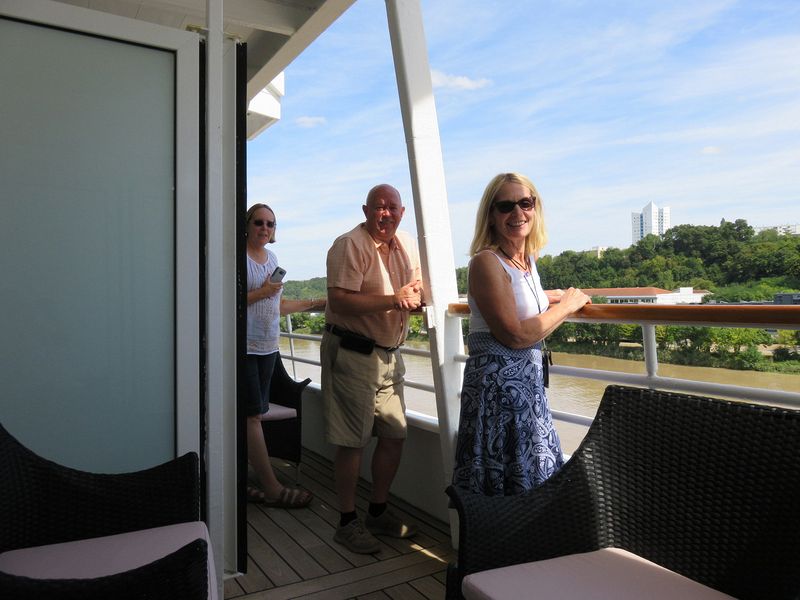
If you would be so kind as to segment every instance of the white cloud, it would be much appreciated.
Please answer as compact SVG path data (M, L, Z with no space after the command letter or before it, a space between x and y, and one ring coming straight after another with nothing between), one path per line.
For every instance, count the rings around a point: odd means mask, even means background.
M327 122L325 117L306 116L302 116L295 119L295 124L303 128L313 128L318 126L323 125Z
M784 221L797 212L800 111L800 14L796 0L772 0L765 5L724 0L669 0L656 6L631 0L594 3L577 0L548 3L548 10L534 10L533 3L506 3L500 12L496 3L475 3L468 0L424 0L423 9L437 105L455 261L464 266L479 197L487 181L500 171L520 171L532 177L543 197L550 236L547 254L601 245L626 247L630 242L630 213L651 201L672 208L673 223L718 224L720 219L744 218L756 226ZM401 228L414 231L413 206L407 154L387 31L366 25L385 20L381 3L356 3L286 71L290 90L283 102L285 125L277 124L249 146L248 192L251 200L273 204L281 224L275 249L292 280L324 275L325 252L334 238L364 218L360 208L367 189L381 180L397 185L408 209Z
M450 75L434 69L431 70L432 83L434 88L442 88L460 90L475 90L485 87L491 83L491 80L485 78L476 80L465 76Z

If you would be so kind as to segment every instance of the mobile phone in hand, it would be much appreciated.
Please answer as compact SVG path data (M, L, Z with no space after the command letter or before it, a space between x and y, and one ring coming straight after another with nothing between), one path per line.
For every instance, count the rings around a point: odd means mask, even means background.
M270 277L270 282L277 283L282 281L287 271L279 266L275 268L275 269Z

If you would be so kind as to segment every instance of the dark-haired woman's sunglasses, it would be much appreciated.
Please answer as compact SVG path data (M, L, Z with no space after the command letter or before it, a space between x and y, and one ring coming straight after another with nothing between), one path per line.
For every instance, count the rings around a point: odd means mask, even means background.
M528 198L523 198L517 201L505 200L494 202L493 206L501 213L507 214L512 212L515 206L519 206L521 210L528 212L534 208L536 200L532 197L526 197Z
M276 223L277 222L273 221L258 219L259 220L254 220L252 221L255 226L260 227L261 227L265 225L269 228L271 228L275 227Z

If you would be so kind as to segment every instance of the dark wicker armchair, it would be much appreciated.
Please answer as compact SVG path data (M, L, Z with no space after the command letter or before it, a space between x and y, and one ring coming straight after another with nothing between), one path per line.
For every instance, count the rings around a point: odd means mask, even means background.
M37 579L7 574L0 571L0 597L17 600L202 600L208 599L207 542L198 539L171 554L138 568L112 575L90 579Z
M68 468L40 457L25 447L0 424L0 551L109 535L200 519L198 456L190 453L153 468L132 473L110 474L96 474Z
M40 457L25 447L0 424L0 554L23 549L88 539L198 521L200 517L198 456L191 453L150 469L131 473L99 474L68 468ZM32 578L0 572L0 598L208 598L209 556L206 539L197 539L157 560L128 571L90 579L64 579Z
M276 361L270 385L270 410L262 416L262 427L270 457L280 458L294 462L297 467L296 479L299 479L302 444L302 392L311 381L310 377L302 381L295 381L287 372L279 355ZM292 409L297 416L283 416L289 412L285 409Z
M485 497L451 487L447 490L460 518L458 563L449 567L447 589L449 598L460 598L463 577L479 571L613 547L624 549L712 588L742 599L800 599L800 411L622 386L608 386L586 438L560 472L535 490L519 496Z

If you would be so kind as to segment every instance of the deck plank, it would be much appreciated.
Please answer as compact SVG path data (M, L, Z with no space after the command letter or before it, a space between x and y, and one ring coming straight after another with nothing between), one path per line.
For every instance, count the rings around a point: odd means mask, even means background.
M341 513L336 509L337 499L333 489L334 483L330 473L332 472L330 464L326 469L313 469L304 463L301 478L301 484L314 493L315 497L310 506L311 510L325 520L327 524L314 529L325 541L330 541L334 550L355 566L363 565L397 555L399 550L385 539L381 539L380 551L373 555L355 554L338 544L331 542ZM363 506L364 513L369 501L363 496L367 493L362 484L357 497L357 506ZM401 549L408 544L400 544Z
M445 595L445 575L447 562L455 558L449 539L449 525L396 498L390 500L391 509L418 526L420 532L411 539L399 540L381 536L381 550L373 555L354 554L332 540L339 517L331 463L321 456L306 451L303 456L300 484L311 491L315 496L308 508L288 510L253 504L248 505L248 574L226 581L224 591L225 599L250 600L286 600L297 598L312 600L349 600L357 598L365 600L443 600ZM369 502L369 483L360 480L357 491L357 511L365 515ZM295 475L294 464L272 460L280 480L293 483Z
M435 547L424 554L420 552L403 555L346 571L311 580L304 581L245 596L246 600L287 600L293 598L300 598L321 600L348 599L371 592L381 590L429 575L444 569L451 550L447 547Z
M331 474L330 463L320 465L318 458L307 460L303 465L304 472L301 476L301 481L306 481L321 501L325 508L329 510L326 514L330 519L331 524L334 528L340 514L336 511L337 498L333 490L334 482ZM419 533L414 537L414 543L423 547L449 539L449 530L430 525L430 516L401 500L393 498L391 504L391 509L405 520L418 526ZM361 508L361 514L365 516L369 503L369 484L361 479L358 487L357 508ZM401 553L418 550L409 541L389 538L381 538L382 542Z
M407 583L403 583L386 589L385 592L392 600L426 600L425 596L420 593Z
M270 517L312 557L324 568L327 573L331 573L349 569L354 566L338 553L324 540L319 535L320 528L324 528L328 524L322 520L311 510L286 511L272 510Z
M258 566L249 553L247 560L247 574L235 578L245 594L272 588L274 585ZM258 552L257 547L250 550Z
M438 577L439 573L418 579L409 582L412 587L423 595L423 597L430 600L444 598L445 596L445 587L444 582L439 580ZM445 575L443 571L441 575Z
M248 554L257 566L276 587L293 583L301 580L301 578L284 560L279 551L272 548L252 526L248 526ZM248 511L248 518L252 511Z
M245 592L239 584L237 580L239 578L230 578L225 580L223 588L224 588L224 598L236 598L243 595Z
M288 512L280 509L256 507L248 516L248 521L271 547L280 553L282 559L290 566L293 571L303 579L309 579L324 575L328 573L297 541L272 520L271 515Z

